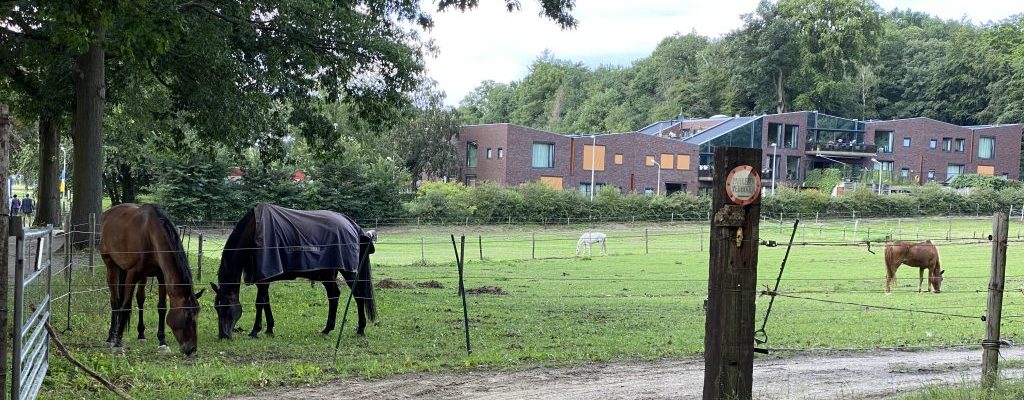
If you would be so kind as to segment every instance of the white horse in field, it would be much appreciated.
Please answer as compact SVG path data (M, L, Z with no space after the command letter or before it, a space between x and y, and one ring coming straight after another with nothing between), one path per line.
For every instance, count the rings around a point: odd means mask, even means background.
M591 246L600 242L602 253L607 255L606 234L599 232L586 232L579 238L576 250L576 255L579 256L583 252L588 252L592 255L592 250Z

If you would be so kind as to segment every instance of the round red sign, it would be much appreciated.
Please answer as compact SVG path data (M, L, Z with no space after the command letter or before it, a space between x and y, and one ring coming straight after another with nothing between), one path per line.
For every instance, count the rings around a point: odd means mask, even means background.
M736 167L730 171L726 179L726 191L727 195L732 202L741 205L748 205L752 203L759 197L762 187L760 176L754 168L748 165L742 165Z

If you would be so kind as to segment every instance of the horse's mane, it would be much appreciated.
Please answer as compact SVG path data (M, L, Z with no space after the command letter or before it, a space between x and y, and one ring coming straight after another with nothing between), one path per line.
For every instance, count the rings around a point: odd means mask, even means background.
M151 208L159 220L169 240L168 246L170 251L174 252L175 264L182 279L184 284L189 284L188 287L191 287L192 279L190 269L184 248L181 243L181 239L177 229L166 212L160 206L153 204L146 205Z

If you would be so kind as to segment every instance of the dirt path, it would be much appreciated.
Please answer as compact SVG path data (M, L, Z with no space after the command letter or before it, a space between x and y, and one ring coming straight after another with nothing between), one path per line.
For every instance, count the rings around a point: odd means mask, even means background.
M237 399L273 398L286 399L573 399L581 400L604 399L696 399L701 397L703 374L703 361L695 359L687 361L639 362L595 364L566 368L538 368L517 372L474 372L462 374L408 374L375 381L355 380L334 382L325 386L294 388ZM976 381L980 371L981 350L948 349L922 352L877 351L858 353L807 354L786 358L756 360L755 365L755 399L847 399L884 398L938 384L959 384L965 381ZM1007 359L1024 359L1024 348L1003 349L1003 357ZM1004 375L1019 378L1024 376L1024 369L1004 369Z

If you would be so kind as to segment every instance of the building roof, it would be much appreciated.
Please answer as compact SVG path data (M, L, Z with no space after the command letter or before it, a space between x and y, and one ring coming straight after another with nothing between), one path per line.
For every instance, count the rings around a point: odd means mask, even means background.
M702 144L726 134L752 121L762 118L764 116L749 116L745 117L732 117L725 120L721 123L713 127L703 131L685 140L685 142L698 145Z

